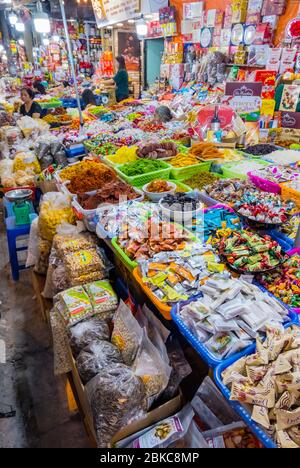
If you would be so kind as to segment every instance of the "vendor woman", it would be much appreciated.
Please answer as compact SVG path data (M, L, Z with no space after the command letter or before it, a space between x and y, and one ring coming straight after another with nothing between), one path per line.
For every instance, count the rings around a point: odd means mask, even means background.
M36 102L33 101L35 95L34 91L29 88L23 88L21 91L21 98L24 104L21 106L20 113L24 116L28 116L34 118L40 118L43 114L41 106Z
M128 73L126 67L125 60L123 56L118 56L116 59L116 65L118 69L118 71L112 80L105 81L105 84L115 84L116 86L116 98L117 102L121 102L123 100L128 99L129 95L129 84Z

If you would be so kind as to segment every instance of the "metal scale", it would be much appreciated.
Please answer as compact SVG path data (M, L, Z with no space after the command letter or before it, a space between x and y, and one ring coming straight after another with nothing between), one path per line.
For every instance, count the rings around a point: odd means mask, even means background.
M29 189L15 189L17 190L12 190L6 193L5 196L6 200L12 204L12 208L15 218L15 222L16 226L27 225L25 224L30 224L31 220L30 219L30 215L33 211L33 208L31 200L33 195L33 191Z

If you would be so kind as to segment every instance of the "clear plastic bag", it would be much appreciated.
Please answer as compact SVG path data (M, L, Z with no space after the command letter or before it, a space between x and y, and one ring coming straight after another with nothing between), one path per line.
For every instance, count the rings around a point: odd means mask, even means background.
M146 328L143 329L142 341L133 365L133 370L137 376L141 378L144 383L146 390L146 402L148 409L150 408L153 403L160 395L166 387L168 383L172 369L169 365L169 361L164 361L162 358L160 353L148 338Z
M77 357L81 351L89 345L95 340L104 341L110 341L110 331L108 326L106 322L102 320L97 317L93 317L89 319L79 323L69 329L69 339L71 348L74 356Z
M34 271L39 274L46 275L48 270L49 264L49 258L51 253L52 243L52 242L42 239L39 235L37 241L38 253L38 257L35 266Z
M84 286L84 288L89 296L95 315L96 314L103 320L108 320L110 321L113 317L116 310L118 306L118 298L111 285L108 281L95 281L97 282L90 283Z
M50 313L50 319L53 341L54 368L54 375L63 375L71 371L72 367L69 356L68 347L68 337L66 327L58 311L55 306Z
M35 265L38 259L39 253L38 238L39 240L38 231L38 218L36 218L31 224L29 238L27 257L26 264L26 269Z
M70 202L70 198L58 192L50 192L44 195L42 202L40 206L39 227L39 231L41 236L45 239L52 241L57 231L57 227L64 222L71 224L75 224L76 219L71 206Z
M88 382L98 374L102 370L110 366L114 363L123 363L122 357L118 349L112 344L106 341L93 341L90 345L83 349L76 360L76 365L81 378L84 384Z
M220 420L222 424L227 425L240 420L238 416L225 399L221 393L210 378L206 377L201 385L197 391L192 404L196 413L197 413L197 402L196 397L200 398L202 402L204 402L218 420ZM201 420L201 414L199 414L200 418ZM208 420L206 422L210 424Z
M134 375L133 371L128 367L122 364L112 364L111 366L103 370L92 379L86 386L87 395L91 406L98 443L98 448L107 448L113 436L122 428L126 426L135 420L141 418L145 415L143 406L145 397L145 389L141 379Z
M64 291L55 296L54 299L55 304L58 310L61 314L65 321L66 326L70 327L92 316L93 314L93 310L88 296L83 287L79 286L74 287Z
M142 329L130 310L122 300L115 314L114 319L114 328L112 336L112 343L117 346L121 353L124 361L126 365L132 365L138 351L141 342L143 329Z
M167 346L167 353L170 363L172 369L168 385L163 394L163 398L168 401L178 394L179 387L181 383L185 378L191 374L192 370L189 364L185 358L183 351L179 342L175 337L171 336L168 341Z

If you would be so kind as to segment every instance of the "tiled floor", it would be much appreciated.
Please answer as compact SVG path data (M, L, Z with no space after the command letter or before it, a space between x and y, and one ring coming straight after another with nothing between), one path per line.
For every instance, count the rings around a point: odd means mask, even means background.
M79 415L70 413L68 408L63 379L54 377L52 350L47 327L41 320L39 316L30 277L28 272L21 273L21 280L17 283L12 282L7 255L6 238L3 225L3 218L0 212L0 302L0 351L5 346L5 356L0 352L0 413L6 411L10 405L16 412L16 417L0 419L0 448L20 448L24 447L37 448L75 448L90 447Z

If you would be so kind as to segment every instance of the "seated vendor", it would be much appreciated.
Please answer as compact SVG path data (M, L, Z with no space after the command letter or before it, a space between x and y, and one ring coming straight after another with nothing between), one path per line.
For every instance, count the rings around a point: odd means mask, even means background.
M20 113L24 116L28 116L34 118L40 118L43 114L42 108L41 107L38 103L33 100L35 96L35 95L34 91L29 88L22 88L21 93L21 98L24 104L22 105L20 109Z
M46 90L44 86L41 82L37 81L36 80L33 84L33 89L36 94L41 96L46 95Z
M165 123L170 122L173 118L174 117L170 109L166 106L160 106L156 109L154 118L160 123Z
M96 106L96 99L91 89L86 89L82 94L82 98L84 105L84 109L86 109L90 107L91 106Z

